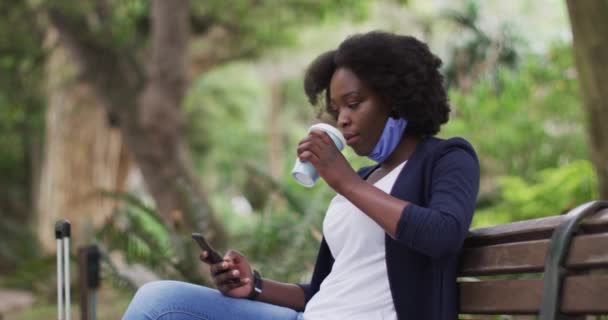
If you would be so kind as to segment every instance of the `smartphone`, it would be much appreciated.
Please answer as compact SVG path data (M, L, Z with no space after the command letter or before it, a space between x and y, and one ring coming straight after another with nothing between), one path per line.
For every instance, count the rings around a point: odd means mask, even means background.
M209 245L201 233L192 233L192 238L195 240L202 250L207 251L208 255L209 261L214 264L222 262L223 260L222 256Z

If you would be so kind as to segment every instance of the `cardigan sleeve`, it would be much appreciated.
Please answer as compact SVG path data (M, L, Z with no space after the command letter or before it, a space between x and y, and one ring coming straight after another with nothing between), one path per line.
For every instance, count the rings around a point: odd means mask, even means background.
M319 290L321 284L324 279L330 272L334 263L334 259L332 255L328 245L323 237L320 247L314 269L311 281L310 283L298 283L297 285L304 291L306 304Z
M454 145L442 150L433 160L430 176L426 192L428 203L425 207L410 203L404 208L397 226L396 235L396 240L421 253L433 257L439 257L459 251L466 236L472 219L479 187L480 170L478 161L474 151L468 144L464 145Z

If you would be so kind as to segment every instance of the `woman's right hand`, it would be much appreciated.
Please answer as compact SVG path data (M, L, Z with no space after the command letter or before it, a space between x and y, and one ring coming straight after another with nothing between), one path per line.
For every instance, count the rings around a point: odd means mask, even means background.
M233 250L229 250L221 263L212 264L208 259L208 251L203 251L200 256L200 260L210 265L210 271L217 289L224 295L235 298L246 298L252 290L253 282L252 280L253 276L251 267L247 258L238 252Z

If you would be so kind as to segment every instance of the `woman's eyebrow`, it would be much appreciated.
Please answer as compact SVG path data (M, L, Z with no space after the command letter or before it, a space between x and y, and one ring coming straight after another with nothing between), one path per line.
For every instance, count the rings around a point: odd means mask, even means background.
M350 96L354 95L358 95L360 92L356 90L354 90L341 95L340 98L340 99L344 99L349 97ZM334 103L335 101L335 99L331 98L330 99L330 103Z

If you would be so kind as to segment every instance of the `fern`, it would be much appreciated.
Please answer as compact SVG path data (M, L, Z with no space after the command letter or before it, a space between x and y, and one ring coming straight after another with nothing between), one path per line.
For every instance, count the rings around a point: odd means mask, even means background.
M96 237L106 246L109 251L119 251L124 253L127 263L141 263L149 266L156 272L166 275L173 269L172 262L174 251L170 241L171 237L170 232L158 215L155 210L131 194L121 193L105 193L106 195L124 202L122 208L114 212L96 233Z

